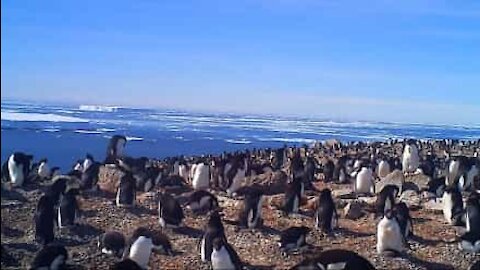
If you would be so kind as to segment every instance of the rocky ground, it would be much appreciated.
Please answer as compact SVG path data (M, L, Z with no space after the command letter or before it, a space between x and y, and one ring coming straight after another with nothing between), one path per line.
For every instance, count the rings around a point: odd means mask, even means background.
M306 225L313 228L312 212L304 206L302 214L296 217L287 217L274 207L276 201L281 200L281 194L263 200L264 227L257 230L240 229L236 226L237 212L241 206L241 200L229 198L217 192L224 214L224 222L228 240L234 247L242 260L254 269L288 269L306 257L313 256L320 251L335 248L341 248L355 251L367 258L379 269L467 269L475 261L480 259L480 255L466 254L460 251L456 241L462 229L453 227L445 223L441 212L420 205L413 208L415 238L409 241L409 247L403 256L396 258L387 258L376 254L376 221L371 213L366 212L364 216L356 220L344 218L342 208L349 200L336 198L341 216L338 229L333 236L324 236L313 229L307 240L311 247L301 254L292 254L284 258L278 250L279 231L294 225ZM71 269L107 269L115 260L99 253L97 246L98 235L107 230L117 230L129 235L137 226L148 226L159 230L156 206L145 194L139 194L139 205L134 209L121 209L116 207L112 199L84 193L81 197L82 219L77 227L56 232L57 242L66 246L70 256L69 264ZM1 206L1 237L2 249L1 269L26 269L40 247L34 242L34 229L32 221L36 203L41 194L43 186L30 186L22 190L2 191ZM187 211L185 227L173 231L169 230L165 231L172 241L176 256L152 255L150 262L150 269L209 269L209 265L200 261L198 246L206 220L205 216L195 216ZM335 191L348 190L348 185L324 184L318 181L317 188L330 187Z

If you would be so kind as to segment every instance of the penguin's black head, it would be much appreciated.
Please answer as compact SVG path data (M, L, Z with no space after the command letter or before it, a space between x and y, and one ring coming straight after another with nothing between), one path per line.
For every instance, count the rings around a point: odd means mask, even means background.
M94 160L93 156L91 154L87 153L86 155L86 159L88 159L92 161Z
M216 237L213 241L212 245L215 250L220 250L225 244L225 239L222 237Z
M49 161L45 158L42 159L38 161L40 162L38 162L39 164L43 163L47 163Z
M148 228L144 227L139 227L137 228L136 228L132 234L131 240L132 239L134 239L135 240L141 236L143 236L147 238L152 238L152 234L150 230Z
M384 218L385 217L390 220L391 219L395 218L394 217L394 211L392 210L386 210L384 214Z

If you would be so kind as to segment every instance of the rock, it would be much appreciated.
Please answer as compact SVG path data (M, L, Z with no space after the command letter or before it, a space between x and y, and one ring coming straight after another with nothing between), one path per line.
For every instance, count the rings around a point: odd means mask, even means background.
M412 175L407 177L407 180L417 185L420 190L424 190L428 188L428 182L430 181L430 177L423 174L415 174L417 175Z
M348 203L344 209L344 217L350 219L354 220L359 218L363 216L364 214L363 210L362 212L363 205L364 204L359 201L355 200Z
M375 191L377 194L382 190L384 186L389 185L394 185L398 186L399 190L402 191L402 187L404 182L405 182L405 177L402 171L398 170L394 170L394 171L387 175L384 179L380 181L375 184Z
M400 200L401 202L405 202L409 208L412 207L416 207L420 206L420 201L421 201L420 197L418 193L412 190L405 190L400 196Z
M120 179L124 174L121 170L114 166L108 165L104 165L100 167L99 172L98 183L99 189L103 192L111 195L116 193L116 191L120 182Z

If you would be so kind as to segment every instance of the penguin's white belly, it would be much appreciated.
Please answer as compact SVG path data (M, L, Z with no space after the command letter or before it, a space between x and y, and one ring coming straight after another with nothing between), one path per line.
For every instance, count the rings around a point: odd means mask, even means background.
M208 259L206 255L206 250L205 243L206 245L205 241L206 243L205 237L203 237L201 243L201 258L203 262L209 261L208 260Z
M394 250L399 252L402 251L402 238L399 226L395 223L382 220L379 225L377 232L377 252L380 253L386 250Z
M197 165L193 179L192 185L195 190L208 189L209 185L209 174L208 167L204 165Z
M8 161L8 166L10 177L11 182L13 186L22 186L24 181L23 165L21 164L16 164L13 158L13 154Z
M452 214L453 204L452 197L446 193L445 192L442 198L443 206L443 211L444 217L447 222L451 224L452 222Z
M131 246L130 251L129 258L136 262L139 266L145 269L147 268L153 244L151 243L151 239L139 239Z
M38 174L41 178L45 178L49 177L50 173L50 169L48 165L44 163L43 163L39 166L38 170Z
M212 268L215 270L235 270L235 266L232 261L228 252L225 247L223 247L218 251L214 249L211 256Z
M371 176L366 173L360 173L357 175L356 188L356 192L359 193L366 193L370 192L371 188Z
M379 164L378 167L377 172L378 170L378 176L381 178L383 178L387 176L390 172L390 165L386 162L382 160Z

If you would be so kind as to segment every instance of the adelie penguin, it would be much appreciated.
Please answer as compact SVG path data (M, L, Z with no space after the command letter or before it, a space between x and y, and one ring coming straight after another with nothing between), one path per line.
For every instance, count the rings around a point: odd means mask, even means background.
M60 198L60 203L58 209L57 220L57 224L60 229L67 226L71 226L75 225L76 220L79 215L79 208L78 203L76 197L79 193L79 189L75 187L71 186L67 186L64 194Z
M380 221L377 226L377 253L382 254L385 252L393 252L393 255L399 255L403 251L404 247L404 238L401 231L399 224L396 218L395 219L395 214L392 210L388 210Z
M200 251L201 259L204 263L211 260L211 256L213 249L213 239L220 237L225 238L224 229L221 219L220 214L216 211L210 213L204 233L202 239L200 243Z
M107 164L114 164L118 158L123 156L123 153L126 142L127 141L125 136L119 135L114 135L110 140L108 145L107 148L106 158L104 163Z
M413 223L412 219L410 215L409 209L406 203L402 202L400 202L393 207L395 215L395 219L396 218L399 225L400 229L401 232L404 237L405 241L410 237L413 236Z
M98 180L98 176L100 168L100 163L96 162L93 157L89 154L87 154L85 159L84 160L82 165L81 186L82 189L85 190L93 188L97 184Z
M38 201L34 217L35 229L35 241L43 245L53 242L54 238L54 231L55 209L55 200L52 196L46 195L42 195Z
M187 203L187 208L189 208L192 212L196 214L203 213L219 208L219 204L217 199L214 195L207 191L203 190L199 190L194 192L189 196L186 205Z
M98 247L100 251L104 254L116 256L116 257L121 258L124 252L126 245L126 241L125 237L122 233L115 231L109 231L100 236L99 240L98 241Z
M326 188L321 191L319 197L318 203L318 207L315 213L315 227L324 233L329 234L335 229L338 223L338 217L335 206L330 189Z
M196 165L194 171L192 185L194 190L205 190L209 188L210 178L210 170L209 165L202 162Z
M375 270L375 268L368 260L363 257L352 251L339 249L333 249L331 250L323 251L317 256L312 258L306 259L299 264L293 267L292 270L359 270Z
M129 240L127 247L124 252L124 255L130 252L130 248L137 239L141 236L147 238L152 239L152 245L153 243L152 250L158 252L165 255L174 255L171 243L167 236L160 231L154 231L150 230L145 227L138 227L132 234Z
M239 217L239 222L240 226L245 227L251 229L260 227L263 223L262 214L263 192L260 188L254 187L243 188L239 193L244 194L244 201L243 208L240 212Z
M147 269L151 253L152 253L154 245L152 239L144 236L139 236L131 246L130 249L128 258L135 262L139 266L143 269Z
M299 212L299 208L301 200L301 196L303 187L303 183L301 178L289 178L286 188L284 198L284 202L282 208L283 212L288 215L289 214L295 214Z
M20 152L16 152L11 155L7 161L2 165L2 181L10 183L14 187L18 187L22 186L26 182L30 172L31 163L34 156Z
M363 167L362 168L358 173L356 176L356 178L353 189L356 194L374 194L375 192L375 184L371 168Z
M387 210L391 210L395 204L396 198L398 196L399 192L399 188L395 185L385 185L377 196L376 203L376 216L383 216L383 215Z
M468 198L466 203L465 214L466 233L461 236L459 244L460 249L466 252L475 253L480 253L480 195L476 193L471 193Z
M306 238L311 229L305 226L301 226L299 227L291 227L281 232L279 244L280 250L284 256L293 251L301 249L307 246Z
M460 192L455 185L446 188L443 194L442 200L443 204L443 211L444 217L447 222L452 225L462 225L462 221L463 209L464 211L462 196Z
M66 262L68 258L68 253L65 247L57 245L50 244L43 247L36 255L32 263L31 262L30 270L45 270L43 269L57 270L64 269L66 265Z
M239 158L238 159L230 169L226 176L226 177L228 184L226 191L229 196L231 196L235 195L238 189L240 189L246 175L247 167L246 160L241 160L243 159Z
M408 140L408 141L404 148L402 159L402 167L404 172L407 173L413 173L418 169L420 161L418 150L416 143L414 140Z
M39 161L39 164L37 170L37 174L39 178L40 181L43 181L50 178L51 176L51 170L48 164L48 163L47 159L43 159Z
M213 248L211 256L211 264L213 270L238 270L242 269L242 263L238 255L234 249L231 245L227 243L226 239L223 237L218 237L213 240Z
M120 182L116 195L116 205L119 207L131 207L135 206L136 196L136 183L131 172L127 171L124 171L124 175L120 178Z
M159 204L158 208L159 216L159 220L161 227L166 228L166 227L175 228L181 225L182 221L184 218L184 214L182 209L180 205L174 197L167 193L159 193Z

